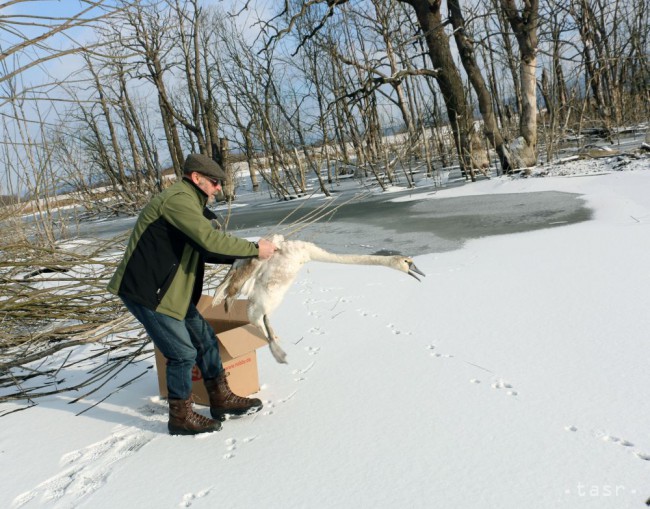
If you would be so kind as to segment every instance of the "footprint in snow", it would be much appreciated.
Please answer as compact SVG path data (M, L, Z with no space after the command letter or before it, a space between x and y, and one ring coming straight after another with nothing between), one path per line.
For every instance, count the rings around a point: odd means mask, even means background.
M224 443L226 448L226 452L223 456L224 459L230 459L234 457L235 457L235 451L237 448L237 440L234 438L229 438L225 440L224 439Z
M388 328L389 328L394 335L398 335L402 334L407 335L411 335L411 333L409 332L403 332L397 328L394 324L390 323L389 323L385 326Z
M296 369L292 371L292 374L297 375L301 375L306 373L311 370L314 366L316 361L312 361L309 365L304 368L300 369Z
M309 355L313 356L318 354L320 350L320 347L315 347L307 346L309 347L305 347L305 349Z
M615 443L624 447L633 447L634 445L633 443L626 440L621 439L615 436L608 435L604 435L602 438L603 440L608 442Z
M608 434L600 430L593 430L591 434L595 438L600 439L606 442L618 445L625 448L630 448L634 447L634 443L625 439L622 439L614 435ZM650 454L644 453L637 450L631 452L637 457L645 461L650 461ZM573 426L566 426L565 430L574 432L577 431L577 427Z
M634 443L624 439L622 439L613 435L605 434L601 437L603 441L611 443L616 444L623 447L628 448L634 447ZM650 461L650 454L645 453L638 451L633 451L633 454L640 459L646 461Z
M108 438L79 450L70 452L62 456L60 463L64 468L60 473L42 482L30 490L16 497L13 502L13 507L17 508L36 498L40 498L40 503L52 503L56 505L78 506L85 497L102 488L114 470L117 464L134 454L159 435L156 431L143 430L139 427L122 427Z
M262 411L262 415L266 416L271 415L273 415L275 406L274 402L270 400L264 402L264 406ZM256 419L257 417L257 413L254 417Z
M226 451L223 456L224 459L231 459L235 457L240 442L243 444L248 444L259 438L255 435L249 436L239 441L235 438L231 437L223 441L226 448Z
M369 311L361 309L357 309L358 314L363 317L369 317L376 318L380 315L372 313Z
M490 386L494 389L500 390L504 390L505 389L507 394L511 396L516 396L518 395L517 391L513 389L513 386L509 383L502 380L499 380L495 382Z
M188 493L184 495L182 500L179 504L179 507L190 507L194 500L202 498L208 495L212 488L207 488L209 489L202 490L195 494L193 493Z

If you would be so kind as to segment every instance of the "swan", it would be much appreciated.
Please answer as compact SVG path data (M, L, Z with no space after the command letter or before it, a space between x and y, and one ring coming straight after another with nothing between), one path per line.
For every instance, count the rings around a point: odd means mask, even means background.
M266 338L273 356L280 363L286 363L286 354L278 344L278 339L271 326L269 318L273 311L279 306L302 266L309 261L316 261L333 263L383 266L403 272L420 281L418 275L425 276L414 264L412 258L400 255L339 254L329 252L310 242L295 240L285 240L282 235L273 235L270 239L278 248L271 258L263 261L257 258L236 260L229 271L216 289L212 304L217 305L224 301L226 311L238 296L245 296L248 300L247 314L250 323L258 327Z

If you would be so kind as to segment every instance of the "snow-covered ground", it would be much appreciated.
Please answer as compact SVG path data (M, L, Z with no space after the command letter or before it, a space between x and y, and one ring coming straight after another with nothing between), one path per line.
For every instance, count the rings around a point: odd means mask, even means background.
M79 403L68 404L74 395L40 399L37 406L0 417L0 507L171 508L175 507L274 508L461 508L518 509L643 507L650 496L650 391L648 363L650 356L650 174L647 158L611 172L613 162L579 162L548 169L546 178L497 178L418 197L432 199L495 193L520 193L553 190L580 193L594 213L591 221L524 233L471 240L459 250L416 257L416 265L428 275L422 282L381 268L308 263L272 320L290 360L288 365L277 365L266 348L258 352L264 409L253 417L226 421L221 432L193 437L172 437L166 434L167 404L157 397L157 380L152 357L122 373L125 380L147 370L147 374L80 416L74 415L106 395L114 386ZM87 364L66 376L83 376L91 367ZM19 407L23 403L0 405L2 413Z

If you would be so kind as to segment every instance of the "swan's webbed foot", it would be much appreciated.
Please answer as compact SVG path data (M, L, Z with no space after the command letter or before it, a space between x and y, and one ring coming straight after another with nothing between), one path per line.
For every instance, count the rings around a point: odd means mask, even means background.
M263 320L270 349L272 354L277 362L286 364L286 354L283 350L279 345L277 341L277 337L274 332L271 326L267 315L263 315Z
M279 345L274 341L270 341L269 345L271 352L276 361L279 363L287 364L286 358L286 354Z

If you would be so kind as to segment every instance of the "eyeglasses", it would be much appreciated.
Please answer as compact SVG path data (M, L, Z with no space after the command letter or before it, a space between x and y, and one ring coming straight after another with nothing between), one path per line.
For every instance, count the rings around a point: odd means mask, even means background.
M219 186L223 187L224 182L222 179L214 178L201 174L207 180L214 186Z

